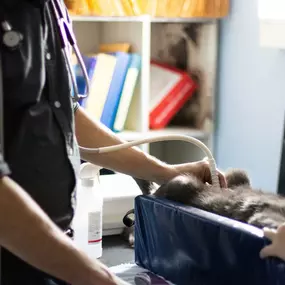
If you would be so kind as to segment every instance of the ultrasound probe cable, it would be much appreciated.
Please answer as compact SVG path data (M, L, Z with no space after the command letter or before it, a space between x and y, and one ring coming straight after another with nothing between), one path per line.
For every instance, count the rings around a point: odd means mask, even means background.
M112 152L117 151L139 145L149 143L167 141L172 141L176 140L181 141L188 142L193 144L200 148L205 154L209 163L210 170L211 174L212 184L213 186L220 187L218 173L215 160L211 152L207 146L199 140L193 137L188 136L184 135L159 135L130 142L126 142L116 145L104 147L94 148L90 148L79 146L79 148L82 152L99 154Z

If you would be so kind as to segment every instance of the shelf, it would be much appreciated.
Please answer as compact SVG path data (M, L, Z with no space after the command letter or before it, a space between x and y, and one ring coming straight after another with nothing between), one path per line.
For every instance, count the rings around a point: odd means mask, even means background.
M125 17L119 16L72 16L71 18L73 22L140 22L149 21L152 23L202 23L213 22L219 19L217 18L184 18L176 18L152 17L147 15L143 15L141 16L123 16Z
M128 141L132 141L145 138L147 137L151 137L157 135L184 135L191 136L197 139L207 139L210 135L210 134L200 130L190 129L191 128L175 127L167 127L169 128L158 130L151 130L147 132L146 132L124 131L120 133L118 133L118 136L122 139Z
M218 31L218 23L221 18L158 18L147 15L125 17L113 16L72 15L74 33L77 38L78 45L83 55L98 51L101 43L119 43L123 42L130 43L133 52L141 55L141 66L135 99L130 107L130 114L126 123L126 129L138 131L123 131L117 135L125 141L132 141L159 135L184 135L193 137L204 142L212 149L212 130L207 128L202 130L173 126L160 130L149 130L149 117L151 78L151 59L158 59L165 62L170 62L176 65L182 55L186 60L187 70L198 69L197 75L202 83L199 89L197 105L200 110L197 119L200 125L209 124L214 131L214 94L216 78L216 70ZM172 143L156 144L151 145L147 143L140 146L146 153L150 153L164 161L176 162L188 160L199 159L200 152L195 147L191 148L182 143L175 141L172 142L178 146L172 158ZM205 23L196 30L195 23ZM174 23L166 25L159 23ZM189 114L185 114L185 121ZM183 32L187 27L187 33ZM175 52L171 52L172 48Z

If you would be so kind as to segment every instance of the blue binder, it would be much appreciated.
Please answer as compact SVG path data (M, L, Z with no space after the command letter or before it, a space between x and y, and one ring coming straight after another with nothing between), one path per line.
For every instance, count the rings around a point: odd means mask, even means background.
M85 79L81 68L79 64L76 64L74 67L76 79L77 86L79 94L86 94L87 88ZM96 57L88 57L83 55L82 57L87 73L90 82L91 82L94 72L96 64ZM86 99L86 98L79 100L80 105L84 107Z
M102 123L110 129L112 129L116 116L116 114L120 100L123 87L126 76L129 66L131 57L130 54L122 52L118 52L113 54L117 57L117 59L114 72L110 86L109 90L104 107L100 120Z

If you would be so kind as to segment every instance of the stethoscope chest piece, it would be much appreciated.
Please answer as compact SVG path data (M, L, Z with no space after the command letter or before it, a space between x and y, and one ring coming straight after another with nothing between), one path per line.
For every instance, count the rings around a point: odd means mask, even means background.
M15 31L8 31L4 33L3 38L3 43L7 48L16 49L20 44L23 39L23 37L19 32Z
M17 49L20 45L23 39L23 35L19 32L12 29L8 22L4 21L3 23L2 21L2 27L4 32L3 34L2 41L4 45L5 46L10 49Z

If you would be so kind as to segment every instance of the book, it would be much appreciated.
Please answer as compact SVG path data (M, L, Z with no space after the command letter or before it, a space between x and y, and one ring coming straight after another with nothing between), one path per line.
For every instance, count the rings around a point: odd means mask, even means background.
M135 90L136 85L137 87L138 76L140 71L141 65L141 57L139 54L133 53L131 56L130 65L128 69L126 77L123 88L122 93L114 123L113 127L113 131L116 132L121 132L124 128L128 113L131 103Z
M102 16L124 16L124 10L122 5L120 1L116 0L96 0L98 6L102 12Z
M125 15L128 16L133 16L135 15L133 10L131 2L130 1L132 0L121 0L122 5L124 10Z
M168 5L167 7L168 0L159 0L158 2L157 0L156 15L154 16L159 17L165 17L169 16L167 14Z
M195 85L189 76L186 73L182 78L180 82L175 86L164 100L162 104L152 112L150 113L149 120L151 129L161 129L167 126L170 121L174 116L184 105L192 96L195 89Z
M104 0L96 0L97 5L99 8L101 12L101 16L115 16L115 9L112 2L109 0L108 1Z
M116 56L116 63L112 78L104 106L100 120L104 125L110 129L112 129L114 124L115 119L121 96L122 91L124 84L126 76L128 70L131 57L130 54L122 52L117 52L113 54Z
M92 15L101 15L102 13L102 11L96 0L88 0L85 2L87 2L89 10L89 14Z
M152 129L160 129L165 127L170 121L173 117L183 106L192 95L196 88L196 84L190 76L185 72L173 67L153 61L151 63L150 105L149 122L149 127Z
M125 13L124 7L121 0L109 0L113 3L114 11L115 9L114 14L116 16L126 16Z
M150 112L151 112L160 104L161 104L164 98L179 81L180 81L183 74L181 71L172 69L169 65L159 63L155 61L151 61L150 70Z
M127 43L107 43L105 44L100 44L99 47L99 52L106 53L122 52L126 52L126 53L130 51L131 44Z
M132 5L135 15L145 15L143 14L153 15L151 16L155 15L157 3L157 0L134 0L136 1L132 1Z
M116 62L116 56L109 54L100 53L96 55L96 64L94 72L93 77L90 83L90 92L85 104L85 108L87 112L91 115L91 117L95 119L100 120L104 107L109 90L115 68Z
M180 17L181 12L184 2L184 0L168 0L168 3L166 5L166 16L171 18L172 17ZM215 0L211 0L209 1L213 1Z
M86 94L87 90L86 81L82 71L82 69L78 62L74 67L76 80L78 91L79 94L82 95ZM90 57L83 55L82 56L82 57L87 73L89 81L89 82L92 80L95 69L96 63L96 57ZM84 106L85 98L80 100L79 102L81 106Z

